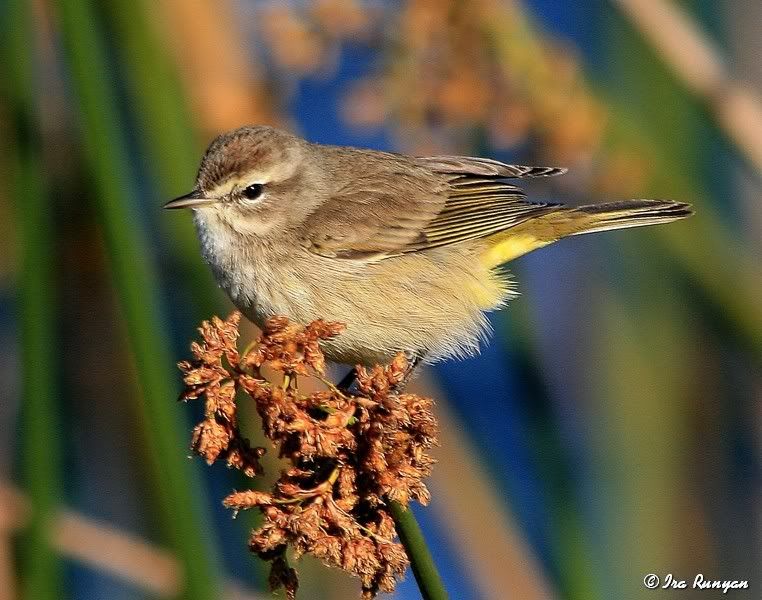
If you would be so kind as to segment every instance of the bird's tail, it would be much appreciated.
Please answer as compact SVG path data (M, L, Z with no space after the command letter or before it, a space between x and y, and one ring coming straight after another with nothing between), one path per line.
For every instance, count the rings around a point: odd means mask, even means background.
M691 215L692 211L689 204L670 201L652 200L630 200L624 201L583 206L574 208L562 207L555 211L540 215L490 237L489 242L482 259L487 267L495 267L533 250L547 245L564 237L602 231L665 223L681 219Z
M564 235L571 235L671 222L691 215L692 211L689 204L670 201L650 200L630 200L625 201L584 206L569 210L567 214L572 216L570 223L570 231Z

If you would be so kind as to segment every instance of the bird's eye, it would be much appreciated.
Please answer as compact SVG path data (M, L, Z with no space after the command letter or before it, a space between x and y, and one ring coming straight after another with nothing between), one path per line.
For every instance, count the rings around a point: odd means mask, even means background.
M243 189L242 193L245 198L249 200L254 200L260 197L263 192L264 187L263 184L257 183L250 185Z

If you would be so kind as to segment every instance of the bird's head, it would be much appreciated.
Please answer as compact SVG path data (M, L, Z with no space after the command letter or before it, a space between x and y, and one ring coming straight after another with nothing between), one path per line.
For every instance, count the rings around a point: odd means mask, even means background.
M194 210L198 218L221 220L241 234L263 235L277 227L281 228L300 222L300 217L310 212L318 194L313 193L320 187L320 174L309 157L312 150L307 142L286 132L267 126L247 126L219 136L211 143L202 160L194 189L189 193L164 204L166 209L189 208Z

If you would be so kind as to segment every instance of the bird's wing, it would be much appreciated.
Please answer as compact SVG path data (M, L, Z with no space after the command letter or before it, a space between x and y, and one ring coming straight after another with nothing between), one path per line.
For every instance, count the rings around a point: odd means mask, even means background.
M545 167L518 165L511 165L492 159L462 156L452 156L448 155L417 158L413 160L426 166L434 172L446 175L474 177L507 178L545 177L560 175L567 172L567 168L555 167Z
M415 252L495 234L537 216L558 210L559 205L527 202L522 190L508 183L504 179L556 175L566 171L558 168L509 165L488 159L454 156L438 156L412 159L401 168L375 169L360 174L321 205L305 224L304 245L316 254L327 257L352 259L385 258L411 252Z

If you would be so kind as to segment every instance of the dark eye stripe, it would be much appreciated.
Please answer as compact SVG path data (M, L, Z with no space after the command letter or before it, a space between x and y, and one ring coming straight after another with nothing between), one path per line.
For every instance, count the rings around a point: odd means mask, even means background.
M242 190L242 194L246 199L253 200L257 199L262 193L264 188L263 184L256 183L248 186Z

